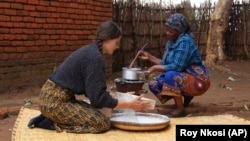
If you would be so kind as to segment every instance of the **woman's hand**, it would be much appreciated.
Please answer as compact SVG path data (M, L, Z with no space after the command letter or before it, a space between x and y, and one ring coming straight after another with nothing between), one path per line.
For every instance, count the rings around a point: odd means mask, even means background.
M154 64L156 64L154 65L160 64L160 59L156 57L145 51L139 51L138 54L139 54L138 57L143 60L148 61L149 61Z
M132 99L133 100L127 101L123 101L119 100L118 103L119 104L115 107L119 109L119 108L123 109L122 108L128 109L132 109L136 111L145 111L149 109L146 107L149 107L149 103L147 103L141 100L142 96L143 98L144 96L143 94L139 96Z
M165 70L164 66L162 65L154 65L151 67L146 71L145 72L145 79L148 80L150 75L151 74L155 72L164 72Z
M131 109L135 110L136 111L144 111L147 105L145 105L145 103L140 99L145 95L140 95L140 96L135 98L129 102L130 108Z
M150 55L148 52L144 51L139 51L138 54L139 54L139 58L143 60L148 60Z

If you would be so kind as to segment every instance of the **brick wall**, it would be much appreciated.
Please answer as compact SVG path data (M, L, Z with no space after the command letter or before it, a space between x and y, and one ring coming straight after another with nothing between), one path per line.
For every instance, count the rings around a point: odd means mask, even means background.
M14 87L19 87L37 85L41 85L46 80L48 76L59 63L73 51L85 44L92 42L97 28L101 22L112 19L112 0L34 0L1 0L0 3L0 92L8 90Z

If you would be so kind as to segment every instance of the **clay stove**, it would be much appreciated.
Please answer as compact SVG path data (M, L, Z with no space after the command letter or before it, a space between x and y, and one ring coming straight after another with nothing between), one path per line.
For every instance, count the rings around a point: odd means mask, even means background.
M145 93L146 93L146 90L143 90L142 88L144 84L144 80L127 80L123 78L116 78L114 81L116 85L116 90L119 92L133 92L131 91L135 92L136 95L140 95L142 92Z

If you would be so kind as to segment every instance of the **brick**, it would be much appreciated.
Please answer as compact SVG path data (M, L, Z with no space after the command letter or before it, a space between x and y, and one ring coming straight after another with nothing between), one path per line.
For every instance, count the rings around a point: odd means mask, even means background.
M29 12L25 10L16 10L17 14L16 12L16 15L21 16L29 16Z
M70 19L66 19L66 23L69 24L73 24L74 22L74 20Z
M44 18L35 18L35 22L38 23L46 23L46 19Z
M24 8L23 4L17 3L11 3L11 8L16 9L23 9Z
M58 7L60 8L55 8L57 12L61 13L65 13L66 12L66 8L64 8Z
M0 34L5 34L10 33L10 29L8 28L0 28Z
M4 40L10 40L11 41L16 39L16 35L12 34L4 34Z
M17 34L16 36L15 34L15 39L20 40L27 40L28 36L25 34Z
M12 25L13 23L13 27L17 27L14 29L26 27L26 24L22 22L13 22ZM22 29L21 32L19 33L22 33ZM14 33L13 31L12 33Z
M40 35L40 39L43 40L51 39L50 38L50 36L48 35Z
M85 9L86 7L86 5L84 4L78 4L80 10L81 9Z
M39 4L39 1L37 0L28 0L28 4L37 5Z
M23 41L11 41L11 45L14 46L23 46ZM14 47L13 46L13 48L14 48Z
M33 17L27 16L29 17L23 17L23 21L26 22L34 22L35 20L35 18Z
M61 29L58 30L56 30L56 34L60 34L61 36L62 39L62 35L63 37L66 32L65 30ZM65 39L67 39L66 37Z
M4 9L4 14L7 15L17 15L17 11L12 9Z
M48 6L50 6L50 1L39 1L39 5Z
M2 15L0 15L0 21L10 21L10 16Z
M27 34L26 39L30 41L34 40L38 40L39 39L39 35L33 34L29 35L28 36Z
M23 29L23 33L26 34L34 34L34 32L35 34L34 29Z
M34 33L37 34L45 34L46 33L45 29L34 29Z
M22 59L22 55L23 54L19 53L14 52L14 53L9 54L9 59L12 60L18 59ZM17 62L13 61L11 61L15 64L18 64L16 63L20 60L17 60Z
M47 23L56 23L56 19L54 18L46 18Z
M18 21L22 21L24 19L22 17L18 16L11 16L10 19L12 22Z
M84 13L87 15L91 14L93 12L89 9L84 9Z
M11 45L11 41L0 41L1 48L2 47L7 47ZM6 51L6 50L5 49L5 51Z
M57 8L53 7L47 7L47 11L50 12L56 12Z
M76 11L78 10L71 8L67 8L66 11L68 13L78 13Z
M5 2L1 2L0 7L1 8L10 8L10 3Z
M50 17L51 14L48 12L41 12L40 18L41 17Z
M28 48L26 47L17 47L17 52L21 53L24 52L28 52Z
M60 14L58 13L51 13L51 17L56 18L60 17Z
M25 5L27 4L23 5L23 9L29 11L34 11L35 10L35 6L31 5Z
M45 33L50 34L56 34L56 31L54 30L49 29L45 31L47 32Z
M81 30L77 30L76 29L75 34L82 35L83 33L83 31Z
M60 39L60 35L50 35L50 39Z
M45 42L49 45L56 45L56 41L54 40L48 40Z
M26 66L21 66L19 65L14 67L16 72L19 72L27 70L28 67Z
M35 45L40 46L42 45L46 45L46 41L44 40L36 40L35 43Z
M57 18L57 23L63 23L61 24L66 23L66 19L59 18L58 20Z
M10 33L13 34L19 34L23 33L23 32L22 28L13 28L15 29L10 29Z
M64 45L65 44L65 40L56 40L56 44L59 45Z
M28 2L28 0L15 0L16 3L22 3L27 4Z
M50 3L51 6L60 7L60 2L52 1Z
M26 26L25 27L29 28L33 28L38 29L42 27L43 26L36 23L32 22L30 23L25 23Z
M39 47L37 46L32 45L28 47L28 51L32 51L39 52Z
M9 54L7 53L1 53L0 56L0 60L3 61L10 59L9 58Z
M40 17L40 12L33 11L35 12L29 12L30 16L35 17Z
M74 8L78 8L78 6L79 8L78 3L71 3L70 2L69 7Z

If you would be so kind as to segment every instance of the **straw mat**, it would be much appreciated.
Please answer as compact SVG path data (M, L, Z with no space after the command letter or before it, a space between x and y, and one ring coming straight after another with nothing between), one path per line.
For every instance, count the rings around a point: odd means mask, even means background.
M47 130L36 128L31 129L27 127L28 120L41 113L39 112L41 111L28 108L21 108L20 112L15 123L12 134L12 141L99 141L103 140L112 141L153 141L162 141L166 140L171 141L175 141L175 125L184 124L193 124L191 125L198 124L250 124L250 121L230 115L203 116L195 117L171 118L170 123L168 127L164 129L156 131L145 131L141 132L137 131L137 132L121 130L117 129L112 129L107 132L99 134L78 134L62 132L63 133L58 133L55 131Z

